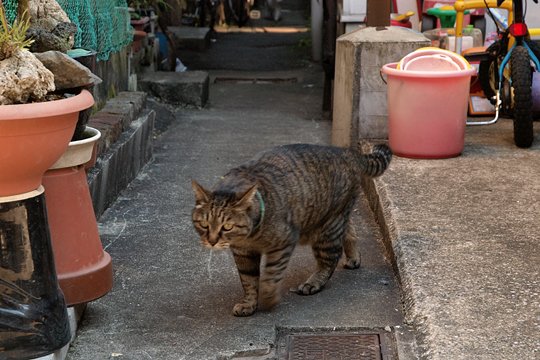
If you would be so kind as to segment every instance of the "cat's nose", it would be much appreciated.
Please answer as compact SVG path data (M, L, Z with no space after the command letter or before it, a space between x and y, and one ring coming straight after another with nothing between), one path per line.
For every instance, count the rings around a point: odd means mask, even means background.
M210 235L208 238L208 243L212 246L216 245L219 239L219 237L217 235L211 234Z

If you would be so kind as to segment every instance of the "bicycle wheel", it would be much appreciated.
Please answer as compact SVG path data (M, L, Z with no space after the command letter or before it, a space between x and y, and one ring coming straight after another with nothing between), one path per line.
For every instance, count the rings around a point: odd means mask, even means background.
M523 46L519 45L514 48L510 59L513 99L513 113L514 135L514 141L517 146L523 148L529 148L532 144L534 135L533 132L532 106L532 69L528 50Z

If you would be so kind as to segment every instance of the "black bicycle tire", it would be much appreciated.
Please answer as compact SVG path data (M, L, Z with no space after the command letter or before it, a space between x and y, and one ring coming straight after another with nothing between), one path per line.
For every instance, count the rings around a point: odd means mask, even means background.
M532 70L530 62L530 57L528 51L524 46L518 45L513 50L510 60L511 75L513 94L513 114L514 136L515 145L521 148L527 148L532 145L534 137L533 128L532 105Z

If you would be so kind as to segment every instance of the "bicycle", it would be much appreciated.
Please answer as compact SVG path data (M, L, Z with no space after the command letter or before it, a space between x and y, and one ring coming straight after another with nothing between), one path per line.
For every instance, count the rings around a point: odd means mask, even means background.
M461 53L463 22L464 12L469 9L484 8L498 26L499 40L495 41L485 52L464 55L469 61L480 60L478 76L486 97L495 105L495 118L489 121L468 121L467 125L486 125L495 123L498 119L500 111L511 116L513 120L514 142L518 147L527 148L531 146L534 139L532 105L533 107L532 91L533 73L540 72L540 48L530 40L530 33L525 21L526 7L524 12L523 0L458 0L453 4L456 11L456 52ZM508 27L504 29L491 10L493 7L508 10ZM536 4L539 0L533 0ZM534 33L540 33L536 29Z

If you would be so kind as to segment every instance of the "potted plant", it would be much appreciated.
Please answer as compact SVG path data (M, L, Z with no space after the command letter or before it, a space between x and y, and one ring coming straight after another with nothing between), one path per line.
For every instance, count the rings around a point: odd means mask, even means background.
M186 0L128 0L128 5L130 9L131 19L132 24L135 30L134 35L134 40L138 41L144 38L144 34L141 33L140 25L141 19L148 18L149 22L144 25L147 32L155 33L157 38L161 41L165 41L169 49L167 52L166 68L174 71L176 62L176 57L173 50L175 47L173 37L170 36L167 29L170 24L177 22L172 17L179 12L177 21L180 22L182 10L186 8ZM159 30L155 29L159 26Z
M85 165L91 159L94 146L100 136L99 131L86 126L92 109L80 109L75 130L70 126L71 140L57 161L49 165L41 180L45 191L47 216L58 279L67 304L74 305L90 301L102 296L109 291L112 285L111 257L103 251L86 178ZM25 34L38 34L30 47L42 52L34 54L45 67L54 74L54 87L62 93L88 94L95 83L101 81L87 67L94 68L92 52L70 49L71 26L64 20L70 20L62 14L63 10L58 6L57 11L57 22L41 28L32 24L26 16L26 9L19 11L27 29ZM52 23L52 20L34 22L40 24ZM50 12L52 4L46 6ZM50 51L51 47L60 51ZM50 105L48 101L40 104ZM51 41L51 36L57 37ZM79 95L69 97L74 99ZM69 52L69 56L62 52ZM50 35L46 32L52 30Z
M0 235L3 245L0 250L0 349L6 358L34 358L48 354L65 345L70 339L69 325L63 294L59 291L52 252L42 182L43 173L59 159L67 148L74 131L79 111L93 106L93 96L85 90L64 96L55 92L55 76L27 49L36 42L26 37L31 25L27 1L19 1L18 16L14 24L9 24L6 18L3 4L0 0L0 72L3 76L0 91L0 224Z

